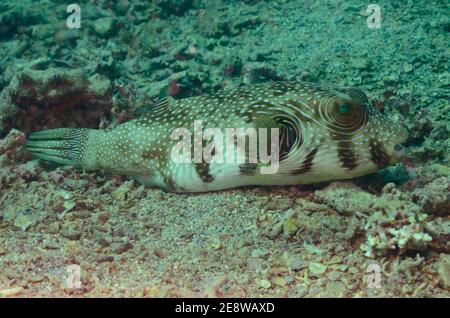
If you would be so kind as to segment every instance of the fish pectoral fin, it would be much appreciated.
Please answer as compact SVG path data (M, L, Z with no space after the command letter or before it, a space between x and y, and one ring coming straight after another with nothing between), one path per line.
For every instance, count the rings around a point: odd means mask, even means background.
M136 175L132 177L139 183L145 185L153 185L153 183L154 177L150 176L140 175Z

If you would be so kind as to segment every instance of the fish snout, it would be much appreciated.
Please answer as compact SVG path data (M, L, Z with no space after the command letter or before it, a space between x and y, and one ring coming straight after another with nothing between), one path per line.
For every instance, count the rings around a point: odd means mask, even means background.
M401 143L399 143L394 145L394 149L393 154L396 160L399 161L405 157L406 153L406 147Z
M395 161L398 162L405 158L406 154L406 150L407 142L409 134L407 129L405 128L407 127L400 127L399 132L398 130L397 140L394 142L392 154L394 158Z

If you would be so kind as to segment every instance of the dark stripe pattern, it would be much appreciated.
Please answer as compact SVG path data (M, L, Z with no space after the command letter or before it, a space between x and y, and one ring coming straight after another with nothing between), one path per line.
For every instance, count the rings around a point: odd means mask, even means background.
M341 163L342 167L346 168L349 171L354 169L357 167L356 158L357 160L356 155L353 149L354 146L352 142L348 140L340 140L338 143L338 156Z
M371 157L372 161L376 164L378 168L383 168L389 165L390 161L388 154L383 150L382 146L373 139L371 139L369 143Z
M203 182L208 183L214 181L214 177L209 173L209 163L196 163L195 166L196 171L199 176Z
M318 148L314 148L308 153L303 161L301 166L300 168L293 171L292 174L295 175L296 175L308 172L312 170L313 161L318 151Z

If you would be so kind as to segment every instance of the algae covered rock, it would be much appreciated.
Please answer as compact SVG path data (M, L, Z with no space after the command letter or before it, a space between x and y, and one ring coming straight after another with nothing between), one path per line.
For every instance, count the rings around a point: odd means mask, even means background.
M283 232L286 237L288 237L294 234L299 230L301 225L298 220L297 218L287 218L287 219L283 221Z
M398 199L399 194L395 193L385 193L380 197L374 198L372 207L374 212L368 218L364 228L366 232L366 241L360 247L365 253L366 257L372 257L385 255L392 251L403 253L410 250L422 250L426 249L433 238L428 231L428 215L422 212L422 208L418 205L409 201ZM384 189L393 189L388 186Z
M45 15L41 11L33 9L32 1L27 0L27 1L16 2L15 5L4 2L0 3L0 38L4 38L11 37L23 28L23 27L28 26L40 21L45 20Z
M95 33L100 36L102 37L106 37L110 36L117 31L116 30L117 19L113 17L104 17L96 20L93 25Z
M308 269L312 276L320 276L324 274L327 270L327 265L315 262L313 262L309 264Z
M112 102L111 81L97 74L88 78L82 69L49 68L45 70L37 70L29 68L16 75L8 86L0 93L0 133L12 127L18 127L25 132L46 128L61 127L90 127L97 128L101 117L109 113Z
M450 212L450 177L442 177L433 181L428 184L423 188L414 190L412 194L412 200L418 204L423 207L424 211L431 214L444 215L448 215Z
M15 217L14 222L14 226L22 230L22 231L26 231L28 228L37 223L38 219L32 214L25 212L24 213L20 213Z
M19 229L22 231L26 231L43 220L45 218L45 214L41 211L34 211L30 209L22 209L6 208L3 212L3 217L4 221L11 221L15 228Z
M374 196L351 183L345 182L334 182L324 189L314 193L315 198L318 202L323 203L340 213L346 214L365 213L371 212L371 208L370 206L373 201Z
M158 0L154 2L156 3L156 4L161 10L161 12L160 12L162 16L177 15L182 15L188 11L189 10L195 7L195 6L198 1L192 0Z
M381 196L376 196L365 191L349 183L335 182L323 190L315 191L315 198L316 200L327 205L340 213L354 215L366 216L364 228L366 240L360 247L365 253L366 257L372 257L385 255L390 252L394 252L403 253L410 250L423 250L427 248L432 240L432 233L430 233L427 214L423 213L423 209L421 205L411 202L408 194L397 190L396 186L392 183L387 184L384 188Z
M439 276L439 278L444 288L450 288L450 255L446 254L441 254L439 260L435 265L436 270Z
M307 262L309 261L305 260L301 254L295 254L291 255L285 251L284 256L283 254L287 266L290 271L298 271L303 269L307 267L309 263Z

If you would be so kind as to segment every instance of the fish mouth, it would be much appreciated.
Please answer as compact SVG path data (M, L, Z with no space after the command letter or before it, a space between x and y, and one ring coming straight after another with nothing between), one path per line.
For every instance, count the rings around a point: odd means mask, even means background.
M407 142L409 134L407 129L405 127L401 127L404 128L400 131L399 135L400 137L397 143L395 143L393 147L392 156L394 160L394 163L400 162L402 160L406 157L406 152Z
M395 160L395 162L398 162L405 158L406 154L406 148L404 144L405 143L397 143L399 144L395 144L394 147L393 156Z

